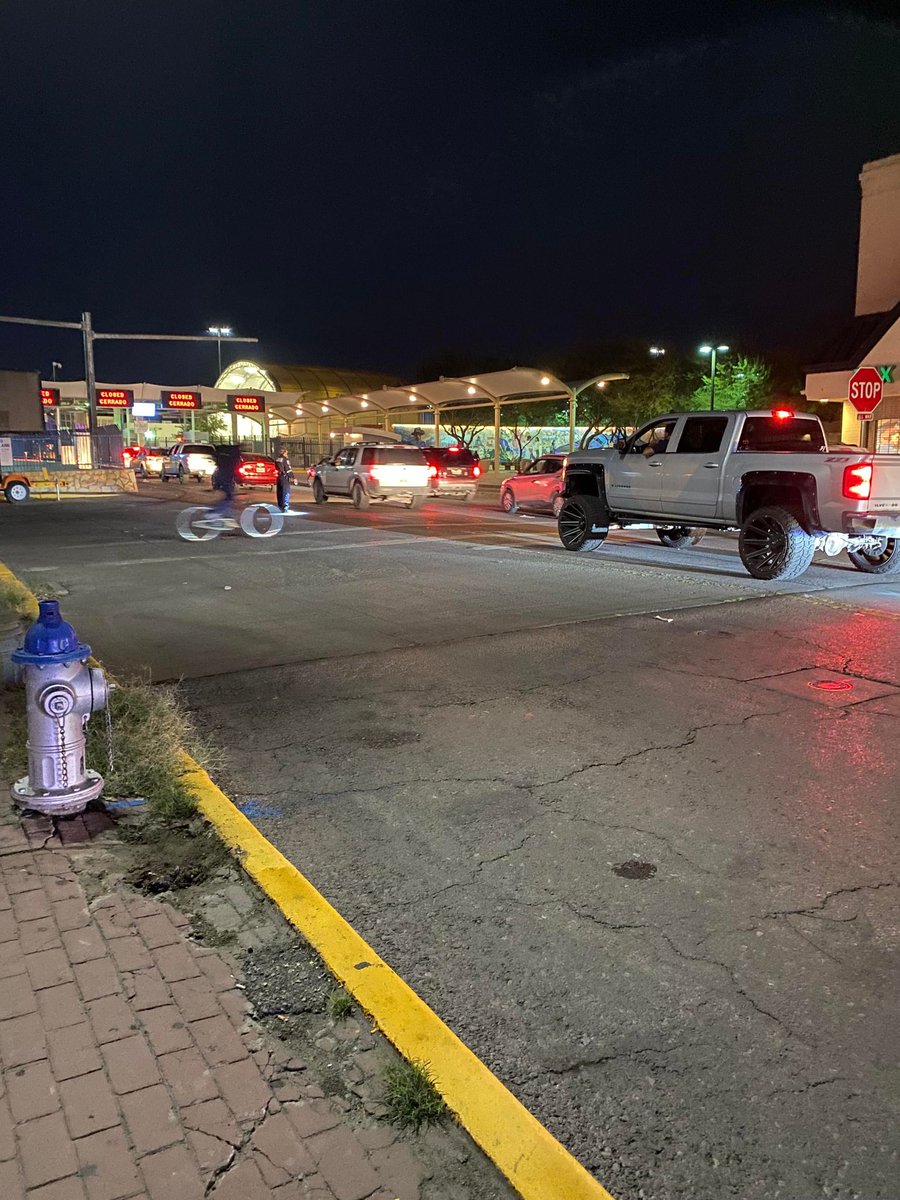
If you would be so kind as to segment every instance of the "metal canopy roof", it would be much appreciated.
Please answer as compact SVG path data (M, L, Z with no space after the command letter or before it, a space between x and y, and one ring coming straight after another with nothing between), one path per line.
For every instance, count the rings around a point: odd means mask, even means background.
M325 401L305 399L304 394L280 392L271 402L271 411L290 420L304 414L315 418L332 413L341 416L355 415L368 409L384 413L413 412L428 408L446 409L555 399L566 400L571 396L571 390L555 376L539 369L515 367L507 370L463 377L443 377L434 381L405 385L385 386L376 390L351 392L329 398ZM303 410L302 414L295 413L298 406Z

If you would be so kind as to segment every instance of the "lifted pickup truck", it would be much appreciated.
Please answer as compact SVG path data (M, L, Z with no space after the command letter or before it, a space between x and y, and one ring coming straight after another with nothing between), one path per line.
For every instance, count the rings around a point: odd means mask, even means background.
M560 541L568 551L589 551L601 547L611 526L653 525L663 544L677 548L699 541L706 529L739 530L739 553L748 572L757 579L795 579L807 570L817 549L833 556L845 550L859 571L886 575L900 571L900 457L849 450L829 451L819 418L778 408L771 411L694 412L664 415L637 430L615 449L579 451L568 456L558 522Z

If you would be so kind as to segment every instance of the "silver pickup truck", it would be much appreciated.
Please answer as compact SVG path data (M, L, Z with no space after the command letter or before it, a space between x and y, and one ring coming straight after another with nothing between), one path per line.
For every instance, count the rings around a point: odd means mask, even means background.
M876 574L900 572L900 457L849 449L829 449L818 417L777 408L770 411L691 412L661 416L637 430L614 449L580 451L568 455L557 528L564 548L575 552L601 547L611 526L653 525L662 543L676 548L699 541L706 529L739 530L739 556L750 575L765 580L797 578L807 570L817 549L833 556L845 550L858 570Z

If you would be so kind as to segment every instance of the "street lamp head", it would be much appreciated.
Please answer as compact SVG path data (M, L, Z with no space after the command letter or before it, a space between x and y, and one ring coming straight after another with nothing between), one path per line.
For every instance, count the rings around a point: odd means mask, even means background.
M656 357L665 355L666 351L665 348L654 345L649 347L649 354Z
M601 380L596 383L596 388L601 390L605 388L607 381Z
M727 345L722 345L717 346L717 352L722 353L726 352L731 348Z
M699 352L702 354L710 354L712 351L712 346L706 344L699 346Z

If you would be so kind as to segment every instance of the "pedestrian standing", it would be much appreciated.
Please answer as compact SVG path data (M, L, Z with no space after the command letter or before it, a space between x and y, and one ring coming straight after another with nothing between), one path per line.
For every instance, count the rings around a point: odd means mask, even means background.
M289 511L291 494L291 486L293 482L293 473L286 449L282 449L276 461L278 473L276 488L278 508L283 512Z

